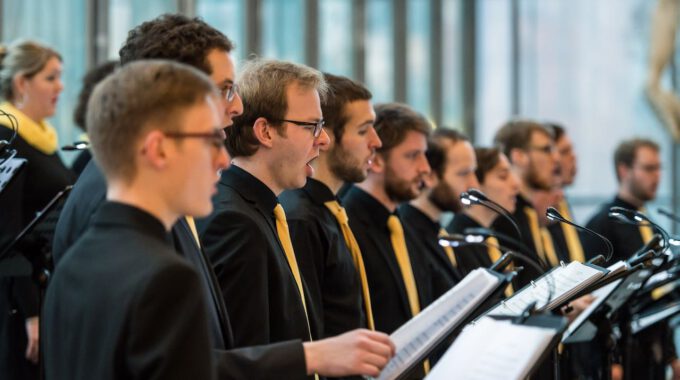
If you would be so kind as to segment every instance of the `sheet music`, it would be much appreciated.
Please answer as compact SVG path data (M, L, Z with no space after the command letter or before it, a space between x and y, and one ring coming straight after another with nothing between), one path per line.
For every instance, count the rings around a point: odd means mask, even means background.
M425 352L446 335L464 319L500 285L501 280L484 269L479 268L469 273L462 281L393 333L391 338L396 347L396 354L385 367L378 378L380 380L388 380L395 379L417 361Z
M426 378L426 380L448 380L452 379L475 380L500 379L524 379L549 345L556 333L553 329L513 324L509 321L498 321L488 317L483 317L473 325L467 326Z
M508 299L502 302L491 310L488 315L502 315L511 316L520 315L532 302L537 302L536 307L539 311L552 309L572 296L604 276L605 273L600 270L594 268L574 261L567 265L557 267L520 291ZM552 288L552 295L548 305L545 304L550 294Z
M633 320L630 324L633 334L636 334L641 331L651 326L680 312L680 302L676 302L669 305L664 308L637 318Z
M573 334L590 316L605 300L616 288L623 280L619 279L598 289L591 293L594 298L593 302L576 317L569 326L563 335L562 342L563 342Z

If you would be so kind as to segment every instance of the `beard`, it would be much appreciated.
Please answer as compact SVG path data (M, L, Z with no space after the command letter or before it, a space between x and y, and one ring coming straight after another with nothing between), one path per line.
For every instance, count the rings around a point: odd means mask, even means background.
M524 175L524 181L528 186L530 188L536 190L548 191L552 190L552 185L549 180L543 180L540 176L533 162L531 162L529 168L528 172Z
M428 200L433 203L436 207L442 211L445 211L457 213L462 211L463 207L454 191L450 186L440 179L439 183L434 187L433 187L428 196Z
M345 150L338 144L330 149L328 153L329 157L328 162L330 171L337 177L345 182L354 183L359 183L366 179L366 173L361 169L362 163L355 159Z
M388 166L385 172L385 190L387 195L392 201L400 203L415 199L419 194L421 190L413 191L412 186L413 182L402 179L398 177L397 173Z
M648 191L642 186L637 182L634 179L631 184L631 188L630 190L632 195L636 198L644 202L647 202L655 199L656 190Z

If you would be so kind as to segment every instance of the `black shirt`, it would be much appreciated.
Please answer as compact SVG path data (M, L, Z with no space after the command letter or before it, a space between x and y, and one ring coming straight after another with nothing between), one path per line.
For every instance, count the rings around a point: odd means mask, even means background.
M548 269L548 265L540 255L543 251L541 236L534 236L530 226L530 221L527 212L537 212L532 204L519 194L517 196L516 209L512 216L516 222L521 232L521 242L525 247L519 247L515 244L511 242L501 243L509 248L518 250L521 253L525 254L537 264L544 269ZM542 274L538 270L529 264L525 265L517 263L525 268L518 274L515 281L518 287L522 287L530 283L530 281L537 278ZM513 227L504 217L500 216L492 224L491 229L513 238L518 238L516 230ZM539 247L534 243L538 240Z
M488 268L493 264L489 256L487 247L482 244L467 244L454 248L459 270L466 275L475 269L480 268ZM478 222L464 213L457 213L451 222L447 227L447 231L452 234L463 234L466 229L471 228L483 228ZM503 241L499 240L500 245L505 245Z
M316 316L322 316L321 321L317 321L323 328L323 337L334 336L366 325L364 318L360 279L338 221L324 203L330 201L337 201L336 197L326 185L316 179L308 178L304 188L283 192L279 199L285 210L293 244L301 273L308 286L308 297L311 301L307 306L313 308Z
M611 241L614 251L611 259L608 263L610 264L620 260L627 260L634 253L644 245L639 227L637 226L619 223L608 217L609 208L616 206L637 211L637 207L616 196L611 202L604 204L591 218L585 226L603 235ZM585 255L588 260L593 257L606 252L606 244L600 239L594 236L584 235L582 241Z
M376 329L390 334L412 317L402 275L393 250L387 222L391 213L375 198L357 186L353 186L343 199L349 218L351 226L362 252L368 279L373 308L374 320ZM428 276L427 261L423 254L414 243L415 239L409 228L404 228L406 243L419 297L421 311L432 301L432 292Z
M101 206L93 221L93 225L70 251L52 277L46 296L43 320L43 341L46 377L58 379L141 379L157 378L174 379L212 379L214 375L207 322L205 301L200 294L200 279L194 269L176 255L164 226L153 216L137 208L119 203L107 202Z
M277 197L262 181L233 164L229 169L223 172L218 187L218 193L213 199L214 211L208 218L197 221L205 251L211 262L218 279L227 308L232 311L231 320L236 347L266 344L294 339L309 341L311 328L313 340L320 336L314 317L310 313L309 326L297 285L278 235L273 211L278 202ZM309 291L302 277L306 302L310 304Z
M442 246L438 244L441 227L439 223L433 220L419 209L406 202L399 207L399 214L404 225L404 227L411 230L410 236L415 238L414 244L417 244L421 253L427 256L428 265L432 289L432 296L435 300L445 293L461 280L461 276L457 268L454 267Z
M207 301L208 322L216 360L218 374L220 379L237 379L264 378L276 374L286 378L297 379L307 378L302 344L296 340L254 348L234 349L235 345L229 314L225 306L218 282L202 251L198 247L185 219L181 218L171 229L171 238L175 251L188 260L200 274L201 286L200 290ZM58 268L66 250L74 244L85 232L93 222L95 213L105 201L106 183L102 174L95 162L91 161L78 179L66 203L58 221L54 244L55 264Z

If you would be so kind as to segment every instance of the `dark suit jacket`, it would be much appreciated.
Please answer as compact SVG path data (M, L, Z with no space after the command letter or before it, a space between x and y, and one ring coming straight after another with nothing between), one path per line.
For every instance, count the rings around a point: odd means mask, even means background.
M214 211L209 217L198 222L202 242L219 281L226 305L232 312L230 321L234 330L234 340L236 347L274 343L292 339L309 340L309 331L304 308L296 283L277 234L273 210L277 203L276 196L266 185L244 170L233 165L223 173L218 186L218 193L214 198ZM312 338L321 336L318 331L313 330Z
M475 269L480 268L488 268L493 264L489 256L487 247L480 244L470 244L454 248L459 270L466 275ZM482 226L474 219L464 213L457 213L447 227L447 232L454 234L463 234L466 229L471 228L481 228ZM502 241L500 245L505 245Z
M343 200L348 214L351 227L362 251L369 283L376 329L389 334L412 318L405 286L392 246L387 221L390 213L381 203L359 187L353 186ZM428 263L423 254L414 243L415 239L410 229L404 227L406 242L418 292L421 310L425 308L432 300L432 292L430 280L428 276Z
M299 341L290 341L272 345L235 349L230 317L214 274L203 253L197 246L186 221L182 217L172 229L171 234L176 251L194 265L200 275L201 285L200 290L207 301L209 327L214 348L213 353L216 359L218 378L223 379L272 379L282 376L293 379L306 379L306 370L303 347ZM106 184L101 172L92 160L78 179L63 209L58 222L54 245L54 264L58 267L66 249L75 243L91 224L92 216L104 201L106 190Z
M93 225L72 249L56 271L47 290L43 318L43 342L46 377L56 379L213 379L214 375L207 322L205 301L200 294L200 280L195 270L177 255L161 222L142 210L119 203L108 202L102 205L94 220Z
M26 159L27 163L21 170L18 176L0 195L0 252L4 249L16 236L57 193L75 181L75 175L65 167L57 152L48 155L38 150L18 135L13 144L13 148L17 151L16 157ZM0 277L0 376L4 379L37 379L37 367L25 359L25 352L27 341L25 326L26 319L38 315L38 290L30 277ZM13 134L12 130L0 124L0 140L9 140Z
M308 286L310 303L306 306L314 308L314 312L322 317L315 323L322 323L324 337L331 337L361 327L366 327L360 279L338 222L324 202L336 200L335 195L324 183L308 177L305 187L296 190L286 191L279 198L286 212L292 240L302 275Z
M399 213L404 224L405 228L411 229L410 235L416 239L414 243L427 261L429 276L431 283L433 299L437 299L458 283L462 278L457 268L454 267L443 248L438 244L439 238L440 226L438 222L432 220L419 209L409 204L405 203L399 207Z

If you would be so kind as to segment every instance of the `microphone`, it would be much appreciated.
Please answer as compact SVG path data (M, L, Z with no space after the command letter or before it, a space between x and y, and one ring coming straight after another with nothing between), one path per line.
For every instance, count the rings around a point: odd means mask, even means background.
M493 247L506 252L488 269L498 270L502 270L509 264L512 257L515 257L531 266L541 274L545 274L545 271L536 260L522 252L513 251L502 245L492 245L484 241L487 237L496 236L493 231L483 228L470 228L465 230L465 234L450 234L445 236L441 236L438 241L441 246L458 247L469 245L479 245L487 247ZM524 268L515 266L514 271L518 272ZM503 238L501 234L497 236ZM514 239L508 238L512 242ZM507 255L510 257L505 257Z
M90 145L89 142L85 141L75 141L72 145L68 145L62 146L61 150L64 151L79 151L83 150L88 149Z
M602 235L586 227L581 226L576 224L562 216L554 207L549 207L546 211L547 218L551 220L556 221L570 225L581 231L583 231L595 236L604 241L607 247L607 254L605 260L606 263L611 259L614 250L611 241Z
M609 211L608 216L622 223L640 226L650 226L663 236L663 246L659 247L664 249L668 247L670 236L664 229L654 222L650 220L647 216L637 211L617 206L612 206Z
M522 234L519 227L509 211L496 202L491 200L483 193L476 189L472 188L465 192L461 193L460 197L461 201L464 205L470 205L475 204L483 206L491 210L500 215L510 222L517 233L518 239L522 241Z
M673 213L662 208L658 208L657 211L660 214L675 222L676 223L680 223L680 217L679 217Z

